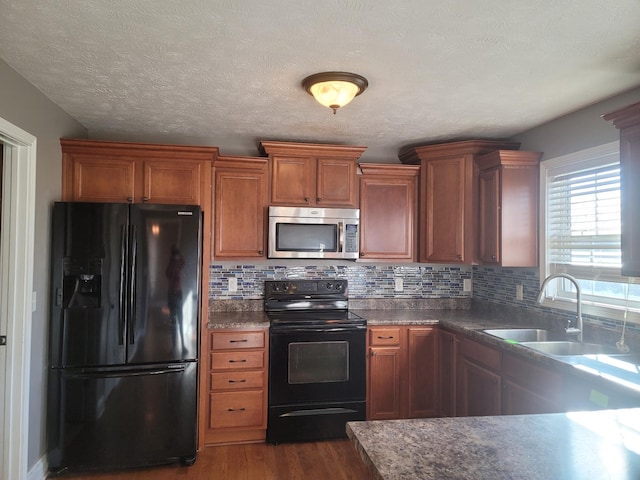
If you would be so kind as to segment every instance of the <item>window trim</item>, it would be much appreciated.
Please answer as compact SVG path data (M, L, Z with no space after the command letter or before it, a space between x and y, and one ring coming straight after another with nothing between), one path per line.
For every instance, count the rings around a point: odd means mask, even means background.
M613 155L619 155L620 141L616 141L545 160L540 163L540 190L539 205L540 209L539 238L539 286L549 274L549 267L547 259L547 221L548 217L547 204L547 179L550 173L554 174L565 171L571 171L582 167L587 168L599 165L603 158ZM627 308L626 306L596 302L583 298L582 310L584 314L615 320L624 320L627 311L626 320L635 323L640 323L640 309ZM575 299L545 297L541 305L545 307L555 308L572 312L576 311L576 303ZM620 279L624 279L626 283L635 284L640 283L640 278L619 276ZM555 282L551 282L547 289L547 293L552 292L556 287Z

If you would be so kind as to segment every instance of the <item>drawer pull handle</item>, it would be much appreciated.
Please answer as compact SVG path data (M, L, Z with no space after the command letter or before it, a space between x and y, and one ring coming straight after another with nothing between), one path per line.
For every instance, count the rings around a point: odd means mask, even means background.
M240 339L242 340L230 340L230 343L245 343L249 340L245 339Z
M381 339L392 339L395 337L393 336L379 336L376 338Z
M232 360L234 359L230 360L229 359L229 363L246 363L247 361L246 359L236 360Z
M237 409L229 408L228 407L227 411L232 412L241 412L247 410L244 407L242 408Z
M235 380L231 379L227 382L232 383L245 383L246 381L246 379L239 380Z

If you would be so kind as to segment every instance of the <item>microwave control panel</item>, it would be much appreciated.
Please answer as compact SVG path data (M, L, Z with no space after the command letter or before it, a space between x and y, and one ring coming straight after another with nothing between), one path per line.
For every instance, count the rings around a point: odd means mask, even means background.
M359 248L358 228L358 224L346 224L345 228L344 251L350 253L357 253Z

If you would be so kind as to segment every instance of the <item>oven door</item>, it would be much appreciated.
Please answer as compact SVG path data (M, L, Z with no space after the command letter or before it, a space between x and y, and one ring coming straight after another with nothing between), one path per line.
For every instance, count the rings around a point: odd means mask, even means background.
M284 327L272 328L270 335L269 394L269 406L327 402L365 401L366 396L366 326L351 326L341 327L329 326L327 327Z

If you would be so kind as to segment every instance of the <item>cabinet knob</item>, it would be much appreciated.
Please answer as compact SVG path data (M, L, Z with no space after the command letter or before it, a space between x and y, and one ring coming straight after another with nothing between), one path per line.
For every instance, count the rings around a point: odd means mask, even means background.
M462 259L462 255L460 254L458 254L456 255L458 259Z
M319 204L322 200L322 198L318 197L317 200L317 201Z
M263 250L258 250L258 254L260 255L264 255L264 254Z
M127 202L131 203L133 202L133 198L131 197L127 197Z
M148 197L144 196L146 197L143 197L143 202L147 202L149 200Z
M363 257L365 256L365 252L360 252L360 256Z
M496 255L492 255L492 259L495 260L496 260L497 256L496 258Z
M377 352L376 354L376 351L371 351L371 356L376 356Z
M309 197L305 197L304 199L306 203L309 203L310 202L310 198Z

